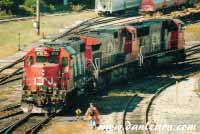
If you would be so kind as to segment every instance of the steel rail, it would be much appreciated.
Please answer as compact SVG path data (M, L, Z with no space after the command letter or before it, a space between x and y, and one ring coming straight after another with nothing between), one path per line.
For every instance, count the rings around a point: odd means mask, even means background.
M81 23L74 26L66 31L60 35L57 35L59 36L54 38L50 41L52 42L57 40L65 36L70 32L74 30L87 23L90 21L94 20L99 18L100 17L95 17L84 21Z
M34 115L30 113L28 114L23 118L12 124L1 130L0 133L9 134L13 133L13 130L14 132L17 128L22 126L30 122L27 122L32 119L30 118L37 117L37 115ZM35 133L45 124L55 116L55 114L51 114L50 116L46 117L44 115L44 119L43 119L40 121L36 121L33 126L29 129L26 130L22 132L20 130L20 133L29 134L33 134Z
M191 47L186 49L186 53L187 52L194 49L194 48L197 49L195 48L200 47L200 44L197 44Z
M5 82L0 83L0 85L4 85L18 80L21 80L22 78L20 75L19 77L11 79L12 80L3 81Z
M20 104L16 103L18 104L12 104L4 107L0 109L0 112L6 111L14 108L20 107Z
M38 132L40 128L50 120L56 115L54 114L52 114L46 118L42 121L37 124L27 131L26 132L27 134L31 133L29 134L33 134L37 132L37 130Z
M11 113L7 114L3 116L0 116L0 120L2 120L10 117L15 116L24 112L20 109L20 110L15 111Z
M154 96L151 96L145 109L145 115L144 124L147 126L148 130L144 131L147 133L145 134L151 134L149 129L148 127L148 117L151 106L154 100L166 89L170 86L175 84L176 82L176 80L163 80L164 83L166 81L167 83L165 84L156 91L153 95ZM134 99L135 96L131 97L133 98L129 98L131 99L128 101L123 114L123 130L124 134L127 134L126 126L125 122L126 118L127 110L129 106ZM182 72L186 72L184 71L195 69L192 67L188 67L175 73L176 74L178 74ZM189 75L185 75L178 79L180 81L182 81L189 77L192 74L187 74ZM196 74L198 71L199 73L198 69L195 73L193 71L192 75Z
M123 114L123 120L122 124L124 133L126 134L126 124L125 124L127 112L128 108L131 103L131 101L132 103L135 98L136 96L137 98L137 94L136 94L132 96L128 101L124 109Z
M12 67L15 66L15 65L20 63L23 62L24 58L23 56L22 58L18 59L15 61L7 65L0 69L0 73L7 69Z
M22 72L23 68L21 67L19 68L12 73L8 75L6 75L2 77L0 77L0 83L4 81L14 75L22 74L23 70ZM20 71L21 71L21 72L20 73Z
M31 117L31 114L26 114L28 115L25 115L22 119L15 122L0 130L0 134L9 134L11 130L12 131L16 126L17 125L18 125L29 118L30 115Z
M144 131L147 133L145 134L151 134L151 130L149 128L148 123L149 119L148 121L148 116L150 111L151 105L152 107L153 102L164 90L170 86L175 84L176 82L176 80L172 81L168 83L159 89L158 90L151 98L146 108L145 113L145 125L146 125L148 130ZM188 75L183 76L177 80L179 81L179 82L184 80L190 76L192 74L188 74ZM183 70L178 71L177 73L180 73L187 70L194 69L191 67L187 67L189 68L186 68Z
M88 31L87 32L92 29L91 28L91 27L96 25L103 24L107 22L109 22L121 19L122 18L117 17L119 18L113 17L108 19L102 18L98 18L98 16L96 20L96 18L93 18L89 20L87 20L78 25L75 26L71 28L59 36L52 40L50 41L55 41L64 37L67 38L65 37L71 38L69 37L73 37L74 34L76 36L84 31Z

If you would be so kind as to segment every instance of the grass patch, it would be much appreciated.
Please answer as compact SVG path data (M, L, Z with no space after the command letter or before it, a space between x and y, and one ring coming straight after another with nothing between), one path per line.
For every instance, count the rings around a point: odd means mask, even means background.
M0 24L0 58L10 55L17 52L18 50L19 39L18 38L18 34L21 33L21 46L22 48L26 46L31 46L33 42L36 42L42 36L37 36L35 31L33 28L33 24L32 20L26 20L28 21L11 22ZM72 24L76 21L82 20L88 18L96 17L95 13L91 11L91 12L74 13L67 15L63 16L49 17L41 17L41 33L45 33L43 35L54 34L58 33L59 29ZM186 37L186 41L200 41L200 24L196 24L194 25L188 26L185 33Z
M200 33L199 35L200 31L200 23L196 23L198 24L191 25L187 27L186 26L185 35L185 40L188 41L200 41Z
M33 42L36 42L42 36L38 36L37 37L36 32L33 27L33 21L31 20L26 20L28 21L11 22L0 24L0 58L10 55L17 52L18 48L19 37L18 34L21 33L21 44L22 48L25 46L31 46ZM47 17L41 17L41 33L43 33L46 35L50 34L54 34L58 33L59 29L64 27L65 26L73 24L76 20L77 21L85 19L88 19L96 16L97 15L93 12L83 12L81 13L74 13L67 15L63 16Z

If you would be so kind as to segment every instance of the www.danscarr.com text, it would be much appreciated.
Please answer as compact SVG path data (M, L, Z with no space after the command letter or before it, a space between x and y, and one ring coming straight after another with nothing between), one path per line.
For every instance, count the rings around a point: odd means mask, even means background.
M149 124L151 123L143 124L134 124L129 121L126 121L125 126L124 128L123 125L114 125L110 124L106 125L100 125L98 128L98 130L110 130L115 131L127 129L126 130L140 131L142 130L144 131L148 130L155 131L153 130L160 131L192 131L196 130L196 125L194 124L182 124L178 125L162 124Z

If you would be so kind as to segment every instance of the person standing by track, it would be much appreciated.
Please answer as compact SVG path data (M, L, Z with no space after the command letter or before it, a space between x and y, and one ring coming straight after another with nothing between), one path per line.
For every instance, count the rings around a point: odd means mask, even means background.
M91 101L90 105L85 114L86 120L87 118L90 122L90 125L92 129L94 129L99 126L99 122L100 124L99 119L99 113L97 109Z
M81 116L80 116L82 112L80 108L77 108L75 111L76 116L76 120L82 119L81 118Z

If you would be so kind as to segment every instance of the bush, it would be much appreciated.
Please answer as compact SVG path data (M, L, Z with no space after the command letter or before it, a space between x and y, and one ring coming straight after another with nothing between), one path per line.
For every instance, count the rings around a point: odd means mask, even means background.
M31 12L30 11L33 13L31 14L33 14L36 9L36 0L25 0L24 4L23 5L24 8L28 10L27 11ZM40 8L41 12L47 12L51 9L49 7L45 2L45 0L40 0Z
M32 8L26 7L28 6L20 5L19 8L18 13L22 15L31 15L35 13L35 10Z
M0 16L7 16L7 15L6 11L0 11Z
M0 19L7 19L15 17L15 16L10 13L11 14L6 13L6 11L0 11Z
M78 12L84 9L84 6L83 6L79 4L75 5L73 5L71 6L72 10Z
M95 0L71 0L72 5L80 5L84 7L85 8L94 8L95 2Z
M36 8L36 0L0 0L0 16L12 16L12 14L20 16L24 16L31 15L35 14ZM40 0L40 11L43 12L52 12L50 13L71 10L76 11L80 11L87 8L94 8L94 4L95 0L68 0L69 2L70 3L66 6L67 5L63 5L63 0Z

